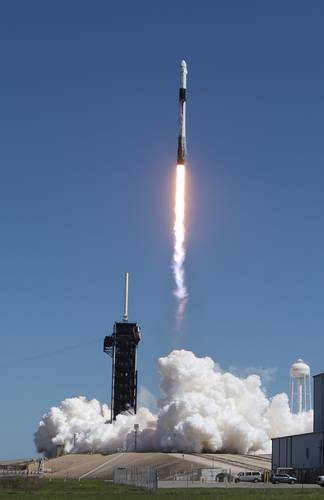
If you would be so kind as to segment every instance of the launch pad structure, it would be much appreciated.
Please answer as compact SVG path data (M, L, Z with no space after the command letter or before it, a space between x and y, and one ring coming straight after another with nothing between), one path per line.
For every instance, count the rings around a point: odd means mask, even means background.
M112 377L111 400L111 422L116 419L117 415L121 413L136 414L137 410L137 347L140 341L140 329L137 323L128 322L128 300L129 274L125 272L124 310L123 321L114 323L113 331L112 335L105 337L103 351L112 358Z

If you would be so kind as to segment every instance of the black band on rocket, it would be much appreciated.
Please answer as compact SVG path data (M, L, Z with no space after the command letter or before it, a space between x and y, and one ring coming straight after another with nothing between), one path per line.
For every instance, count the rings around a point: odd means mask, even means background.
M179 100L183 102L187 101L186 100L186 89L184 88L180 88L179 91Z

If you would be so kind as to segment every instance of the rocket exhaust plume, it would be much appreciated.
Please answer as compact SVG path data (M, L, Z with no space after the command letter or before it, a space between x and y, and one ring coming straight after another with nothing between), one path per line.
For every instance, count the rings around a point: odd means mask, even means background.
M173 269L176 287L174 293L174 294L178 301L177 316L177 326L179 327L182 321L188 294L185 283L185 278L184 265L186 252L185 249L185 173L185 165L177 165L176 180L175 210L174 237Z
M187 66L185 61L182 60L180 70L179 107L179 131L178 140L177 163L175 201L175 206L174 213L175 217L174 228L174 235L173 270L176 288L175 287L174 294L178 301L177 314L177 327L180 327L183 317L188 295L185 283L185 276L184 265L186 253L185 246L185 183L186 169L185 165L186 157L186 88Z

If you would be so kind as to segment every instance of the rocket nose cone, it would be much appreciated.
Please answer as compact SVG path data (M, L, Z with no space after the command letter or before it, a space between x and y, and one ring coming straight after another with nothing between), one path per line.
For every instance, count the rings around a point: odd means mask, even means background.
M184 59L183 61L182 59L181 63L180 67L181 67L180 71L182 75L187 75L188 71L187 69L187 65Z

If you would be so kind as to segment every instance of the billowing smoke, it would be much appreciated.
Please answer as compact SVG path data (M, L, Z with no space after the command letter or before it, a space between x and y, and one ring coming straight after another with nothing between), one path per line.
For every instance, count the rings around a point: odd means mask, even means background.
M52 407L43 418L35 435L35 443L38 451L50 457L54 455L57 445L64 445L66 452L87 452L91 451L105 453L121 450L134 450L134 423L138 423L140 427L136 448L143 451L184 451L188 452L215 451L244 453L255 452L269 452L271 444L270 437L307 432L312 430L312 411L295 414L290 413L287 394L279 394L269 400L262 389L260 376L256 375L241 378L225 372L209 357L199 358L189 351L175 350L165 357L159 359L158 366L161 379L161 396L158 402L159 414L153 415L147 408L140 408L135 416L121 415L111 424L106 423L110 416L109 408L95 400L88 400L84 397L66 398L59 407Z
M180 327L183 317L188 295L185 283L185 278L184 265L186 252L185 247L185 165L177 165L176 185L175 208L174 235L174 244L173 261L172 265L176 287L174 293L175 296L178 302L177 307L177 327Z

